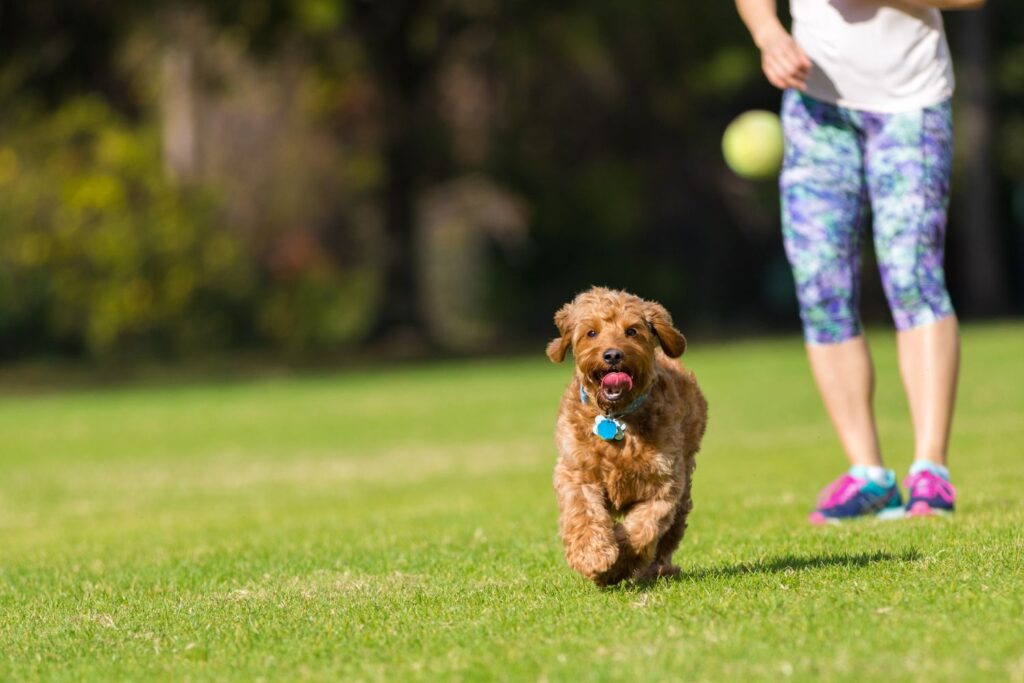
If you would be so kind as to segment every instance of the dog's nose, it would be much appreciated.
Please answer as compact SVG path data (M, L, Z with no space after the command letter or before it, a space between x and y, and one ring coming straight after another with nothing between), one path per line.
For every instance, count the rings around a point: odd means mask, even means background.
M604 361L609 365L615 365L621 362L623 357L622 351L618 349L608 349L604 351L603 356Z

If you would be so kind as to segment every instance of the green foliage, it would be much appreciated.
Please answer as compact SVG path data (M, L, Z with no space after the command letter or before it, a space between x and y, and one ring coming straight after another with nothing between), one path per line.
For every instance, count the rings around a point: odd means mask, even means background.
M335 30L340 26L345 15L345 4L333 0L301 0L293 4L298 18L298 24L311 33L320 33Z
M725 125L744 109L777 109L779 95L760 74L759 56L731 3L543 2L482 0L203 0L114 3L87 0L40 0L6 6L0 24L0 106L0 358L50 350L100 356L254 345L298 351L349 343L396 309L392 327L430 334L430 312L388 303L429 300L417 291L411 215L427 191L468 173L481 174L530 208L529 246L481 258L489 289L473 299L493 301L493 319L523 337L550 333L550 311L574 291L595 282L621 286L665 302L678 318L731 333L768 326L796 328L795 298L778 234L777 192L770 183L741 182L723 165L720 142ZM1024 227L1024 59L1020 44L1021 10L1013 3L990 4L993 102L999 192L995 213L1004 226L1000 251L1011 262L1017 310L1024 301L1020 236ZM163 174L158 139L161 106L176 101L161 85L168 49L201 57L192 76L199 145L208 164L193 177L191 190L173 185ZM278 269L276 251L296 233L314 243L296 265ZM889 320L879 286L865 288L865 318ZM950 235L971 235L953 212ZM951 266L950 286L971 280ZM14 115L37 103L33 118ZM389 263L408 278L388 275Z
M375 284L374 272L365 268L340 269L318 246L302 239L303 232L283 240L269 261L239 237L223 219L223 203L207 189L173 184L162 166L157 131L151 126L133 125L96 97L73 99L48 116L24 117L7 127L5 138L13 143L0 148L0 338L5 339L0 355L49 350L82 353L95 358L114 358L132 354L181 354L253 343L294 351L334 345L354 339L366 325Z
M152 128L132 126L97 98L73 99L49 116L25 117L5 131L13 144L0 150L0 264L6 279L0 306L5 338L12 334L18 347L53 340L62 347L79 348L97 357L135 349L183 351L226 342L233 334L232 311L252 287L252 271L239 242L221 226L212 199L201 192L175 187L167 178L160 160L157 136Z
M685 573L680 581L600 591L570 571L561 556L551 479L553 412L572 368L549 364L539 347L535 358L227 384L125 389L0 399L0 681L58 680L621 681L1018 681L1024 675L1020 620L1024 605L1021 421L1024 326L965 328L963 376L951 459L961 504L956 519L855 523L843 528L815 529L804 522L817 490L843 467L839 447L816 394L799 338L709 347L693 336L686 359L701 380L711 405L709 429L697 465L691 526L676 558ZM890 334L871 334L879 370L877 396L883 445L891 465L903 472L912 452L911 431Z
M1011 106L1005 106L1005 112L1001 119L999 128L996 132L997 139L996 150L1003 172L1007 178L1019 185L1024 183L1024 114L1019 107L1024 100L1024 45L1017 45L1005 50L996 64L998 69L995 80L998 94Z
M302 353L313 349L337 346L353 340L368 326L378 285L376 273L370 267L342 272L324 261L316 266L304 270L297 279L276 283L269 287L257 313L259 334L272 345L292 353Z

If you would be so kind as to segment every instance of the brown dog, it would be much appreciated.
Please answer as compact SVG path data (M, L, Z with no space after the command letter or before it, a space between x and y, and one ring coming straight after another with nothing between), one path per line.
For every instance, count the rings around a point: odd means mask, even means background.
M560 335L549 343L546 353L552 361L560 363L571 345L576 361L575 375L562 397L556 428L556 440L559 456L554 475L554 486L560 511L559 528L568 565L600 586L612 585L630 577L642 580L679 574L670 557L682 539L692 506L691 487L696 455L706 426L707 405L693 374L669 358L678 358L686 348L686 339L673 325L670 315L661 305L621 291L593 287L562 307L554 316Z

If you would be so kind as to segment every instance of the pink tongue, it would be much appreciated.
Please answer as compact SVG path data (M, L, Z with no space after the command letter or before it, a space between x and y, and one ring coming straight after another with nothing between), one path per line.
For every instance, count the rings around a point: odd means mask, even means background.
M632 378L627 373L621 372L611 372L603 376L602 381L602 386L606 388L621 389L627 390L631 389L633 385Z

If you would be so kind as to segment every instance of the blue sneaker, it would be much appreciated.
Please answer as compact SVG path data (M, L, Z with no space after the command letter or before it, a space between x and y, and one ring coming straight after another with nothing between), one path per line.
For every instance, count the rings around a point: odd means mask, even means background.
M863 477L855 476L853 468L830 485L820 494L817 508L809 515L809 520L812 524L821 525L840 522L871 515L882 519L901 517L903 513L903 501L894 475L890 475L891 485L885 486Z

